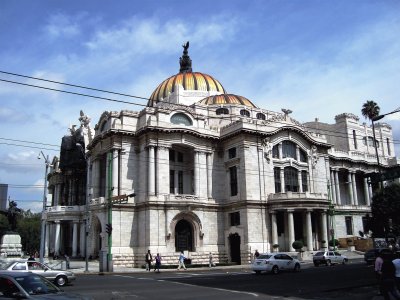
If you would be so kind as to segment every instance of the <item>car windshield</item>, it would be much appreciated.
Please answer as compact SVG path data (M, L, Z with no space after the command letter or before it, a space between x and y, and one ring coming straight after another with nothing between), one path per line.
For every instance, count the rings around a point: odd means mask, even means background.
M61 290L51 283L51 282L44 278L38 275L34 274L30 274L28 275L16 276L15 279L23 288L27 293L31 295L40 294L51 294L61 292Z
M258 259L269 259L271 256L272 255L262 254L260 255L259 255Z
M318 252L313 256L323 256L324 254L324 252Z
M6 261L2 262L0 265L0 269L5 270L12 266L15 262L16 261L10 261L12 262Z

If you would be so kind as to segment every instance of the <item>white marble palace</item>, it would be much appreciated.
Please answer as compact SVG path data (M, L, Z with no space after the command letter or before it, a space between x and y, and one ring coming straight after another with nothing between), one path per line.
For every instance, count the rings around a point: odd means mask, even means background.
M186 42L180 62L180 72L164 80L153 91L145 108L140 111L104 111L93 129L87 116L81 111L80 125L71 127L71 134L63 137L60 158L55 157L48 177L49 205L43 215L46 221L45 255L67 254L73 257L83 257L87 251L91 257L97 257L101 251L113 253L114 265L138 266L144 264L144 256L148 249L163 256L163 264L175 264L179 250L185 251L194 263L206 263L210 251L217 262L247 263L256 249L264 253L278 247L280 251L296 251L291 247L294 240L302 240L307 250L319 250L334 234L335 238L354 237L365 231L365 221L369 213L373 190L366 174L378 171L372 128L350 112L337 115L334 124L321 123L317 120L302 124L294 119L289 109L275 112L260 108L247 98L227 92L218 80L207 74L193 71ZM375 124L381 168L387 168L398 164L395 154L391 127L383 122ZM329 204L334 204L334 217L330 216ZM112 234L107 233L107 224L111 224Z

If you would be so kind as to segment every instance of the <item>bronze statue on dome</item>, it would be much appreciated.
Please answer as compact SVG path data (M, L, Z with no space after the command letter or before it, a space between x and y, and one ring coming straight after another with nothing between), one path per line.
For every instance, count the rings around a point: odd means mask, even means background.
M180 63L180 73L188 73L192 72L192 62L188 54L189 42L190 41L188 41L181 46L184 48L182 58L181 56L179 61Z

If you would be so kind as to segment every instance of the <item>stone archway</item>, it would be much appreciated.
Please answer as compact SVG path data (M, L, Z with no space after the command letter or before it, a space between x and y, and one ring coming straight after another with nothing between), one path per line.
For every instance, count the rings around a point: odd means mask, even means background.
M193 251L194 247L193 238L193 229L191 224L186 220L182 219L183 220L178 221L175 227L175 248L177 252L184 251Z

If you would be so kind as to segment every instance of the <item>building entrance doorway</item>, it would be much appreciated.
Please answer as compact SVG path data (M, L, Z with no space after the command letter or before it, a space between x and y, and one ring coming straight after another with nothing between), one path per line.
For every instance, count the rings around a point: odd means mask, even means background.
M234 263L241 264L240 245L240 237L238 233L233 233L235 234L230 234L229 237L230 253L231 261Z
M184 220L180 220L176 225L175 230L175 245L176 251L193 251L193 229L191 225L188 221Z

